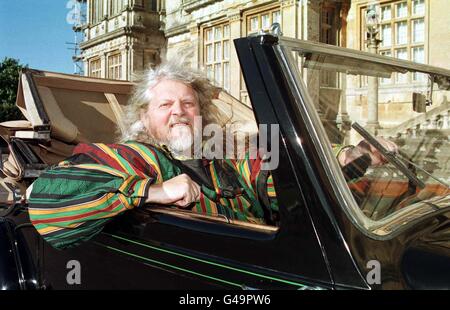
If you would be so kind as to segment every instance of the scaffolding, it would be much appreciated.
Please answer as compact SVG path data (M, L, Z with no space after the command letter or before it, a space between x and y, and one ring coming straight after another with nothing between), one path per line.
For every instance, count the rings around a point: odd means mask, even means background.
M74 66L74 74L80 75L84 75L84 66L82 56L82 52L80 48L80 44L84 41L84 29L87 23L87 0L72 0L71 20L73 24L74 38L74 42L67 42L65 43L71 46L67 49L73 50L73 54L72 59Z

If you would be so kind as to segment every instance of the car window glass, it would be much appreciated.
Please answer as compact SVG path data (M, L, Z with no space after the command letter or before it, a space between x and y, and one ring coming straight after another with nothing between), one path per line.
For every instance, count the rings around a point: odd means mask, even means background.
M438 209L449 192L450 175L448 161L450 157L448 91L440 90L434 91L431 99L433 103L420 113L416 111L412 101L418 104L417 96L425 97L431 86L426 75L387 65L379 65L353 59L349 59L316 53L296 53L299 60L299 67L313 104L318 112L332 147L357 145L364 139L351 125L355 122L359 123L369 132L378 137L382 137L396 143L399 148L399 156L405 165L423 184L419 186L413 182L391 162L376 167L371 166L363 168L362 175L347 179L350 190L364 215L372 220L381 221L397 214L432 204ZM374 82L378 84L378 96L373 92ZM440 89L436 83L434 89Z

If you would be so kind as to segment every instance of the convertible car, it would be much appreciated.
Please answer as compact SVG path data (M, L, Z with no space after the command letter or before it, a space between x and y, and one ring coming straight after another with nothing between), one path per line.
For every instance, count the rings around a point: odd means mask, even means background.
M344 48L283 37L272 32L234 40L245 83L249 106L221 91L214 102L239 126L255 132L258 124L277 125L279 165L271 171L279 207L277 225L265 225L235 221L224 216L213 217L161 206L147 206L130 210L112 220L94 238L75 247L59 250L44 241L29 220L27 199L30 186L42 171L70 155L75 145L81 142L113 142L116 130L121 129L121 111L134 85L130 82L106 80L31 70L21 72L17 103L27 120L0 124L0 133L3 138L0 220L0 289L203 289L208 288L247 289L450 289L450 104L447 100L450 88L450 70ZM388 164L371 168L364 155L342 169L333 152L333 145L355 145L363 140L384 154ZM383 136L399 145L399 153L391 153L377 143L376 136ZM269 146L276 148L269 125Z

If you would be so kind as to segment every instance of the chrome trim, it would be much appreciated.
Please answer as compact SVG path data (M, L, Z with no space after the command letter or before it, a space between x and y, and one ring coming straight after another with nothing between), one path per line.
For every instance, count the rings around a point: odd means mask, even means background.
M241 228L250 229L261 232L269 233L273 233L279 231L279 227L262 224L251 223L238 220L234 220L227 217L223 215L208 215L197 213L193 211L180 209L174 209L166 207L151 206L147 209L143 209L145 213L149 211L155 213L166 214L178 217L184 219L192 219L204 221L212 223L221 223L232 224L237 226Z
M345 48L327 44L284 37L279 37L279 41L280 45L291 48L292 51L311 53L319 53L325 55L344 57L360 61L368 62L376 64L390 66L399 70L405 70L430 74L437 76L441 76L446 79L450 79L450 70L442 68L394 58L352 49Z
M281 30L281 25L278 23L273 23L270 28L269 33L276 37L280 37L284 34L283 33Z

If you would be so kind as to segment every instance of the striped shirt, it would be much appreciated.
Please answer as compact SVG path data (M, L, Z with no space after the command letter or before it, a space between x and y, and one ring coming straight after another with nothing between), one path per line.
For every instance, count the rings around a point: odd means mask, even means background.
M153 184L159 184L181 174L182 170L169 157L165 152L153 146L134 142L129 142L122 144L80 144L75 148L73 156L50 168L35 181L29 200L29 214L31 222L44 239L57 248L64 248L74 246L95 236L111 220L125 211L144 207L149 187ZM271 200L269 210L261 205L256 189L260 176L261 159L252 159L248 158L241 160L210 160L207 165L214 189L203 185L199 199L192 208L193 212L208 215L224 215L229 219L262 224L266 224L268 211L271 215L278 210L273 183L271 176L266 179L267 193ZM220 173L224 166L234 172L241 191L232 195L224 195Z

